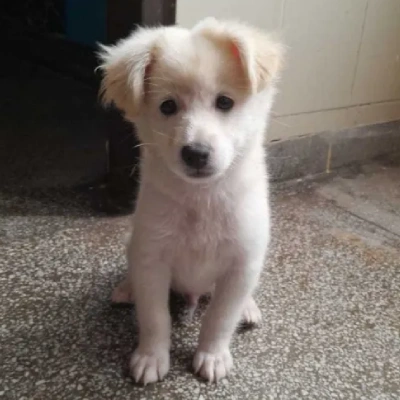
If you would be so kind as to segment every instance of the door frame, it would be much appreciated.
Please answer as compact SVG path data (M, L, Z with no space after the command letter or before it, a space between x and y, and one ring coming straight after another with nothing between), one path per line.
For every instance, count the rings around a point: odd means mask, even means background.
M105 111L105 118L107 138L106 147L108 161L106 179L97 188L95 196L97 207L108 213L128 213L133 211L135 207L135 202L139 186L139 177L140 153L139 142L135 133L135 127L130 123L126 122L120 112L115 109ZM141 15L137 25L151 26L176 24L176 0L141 0L137 2L130 0L107 0L115 5L109 9L108 18L115 21L116 25L121 26L121 21L118 16L124 15L123 24L125 28L138 22L136 21L129 22L129 15ZM122 28L114 29L110 22L107 41L114 42L127 34ZM131 13L125 11L131 9Z
M141 15L143 23L150 26L155 25L174 25L176 22L176 0L142 0L142 11Z
M93 207L105 213L122 213L131 212L134 208L136 196L139 184L139 168L140 154L134 126L126 122L121 114L115 109L102 109L99 104L98 108L99 122L99 135L104 136L104 148L106 164L103 174L94 182L87 183L82 189L90 191ZM67 75L88 85L95 90L99 90L101 78L100 73L93 73L98 63L94 48L83 44L67 40L61 35L55 35L49 32L33 34L23 30L16 35L12 29L9 33L5 26L0 26L0 34L5 39L5 50L44 66L63 75ZM176 14L176 0L105 0L105 36L104 41L109 44L127 36L138 25L150 26L175 24Z

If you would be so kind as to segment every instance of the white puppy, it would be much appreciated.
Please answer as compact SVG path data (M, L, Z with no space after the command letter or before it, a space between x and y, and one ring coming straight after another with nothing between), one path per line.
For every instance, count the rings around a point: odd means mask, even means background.
M233 364L229 348L231 338L242 316L249 323L258 323L262 316L252 297L265 259L269 238L270 223L267 178L263 140L275 91L274 86L281 63L282 47L264 34L243 24L206 19L191 30L175 27L141 28L114 46L102 48L103 96L106 103L112 102L124 112L127 119L135 123L142 144L141 181L135 216L135 225L128 249L129 274L127 279L114 293L115 302L130 298L135 303L139 327L139 344L131 359L131 373L135 380L145 384L161 380L169 370L170 331L171 326L168 302L170 288L190 297L193 305L198 297L214 288L214 294L203 321L197 350L193 362L194 370L208 381L217 381L228 374Z

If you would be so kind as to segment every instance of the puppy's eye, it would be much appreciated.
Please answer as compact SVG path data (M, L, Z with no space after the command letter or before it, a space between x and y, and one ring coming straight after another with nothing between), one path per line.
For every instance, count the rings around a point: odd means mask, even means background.
M166 115L164 116L169 116L173 115L177 113L178 109L177 103L172 99L168 99L161 103L160 107L159 108L162 114Z
M232 109L234 105L234 101L230 98L224 95L219 95L216 99L215 103L215 107L220 110L223 111L228 111Z

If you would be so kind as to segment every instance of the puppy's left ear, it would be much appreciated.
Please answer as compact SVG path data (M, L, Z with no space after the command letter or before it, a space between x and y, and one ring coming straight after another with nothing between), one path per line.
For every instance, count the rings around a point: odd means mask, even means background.
M276 81L282 68L284 55L284 46L265 33L257 29L242 23L223 21L219 21L213 18L207 18L194 27L194 31L206 37L224 50L229 52L242 70L244 77L247 81L252 92L259 92L271 85Z
M161 28L140 28L126 39L121 40L115 46L100 46L99 57L101 61L99 68L103 73L101 89L101 96L104 106L112 103L131 117L135 117L140 111L140 108L144 100L145 90L145 82L146 74L152 61L155 43L160 34Z

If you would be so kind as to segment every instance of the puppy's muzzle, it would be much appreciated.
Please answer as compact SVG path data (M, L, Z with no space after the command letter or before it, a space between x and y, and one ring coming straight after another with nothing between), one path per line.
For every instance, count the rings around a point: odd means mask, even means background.
M181 150L181 158L186 167L187 167L188 175L193 176L207 176L212 174L212 168L210 168L210 164L211 154L212 150L210 146L199 143L193 143L188 145L183 146Z

